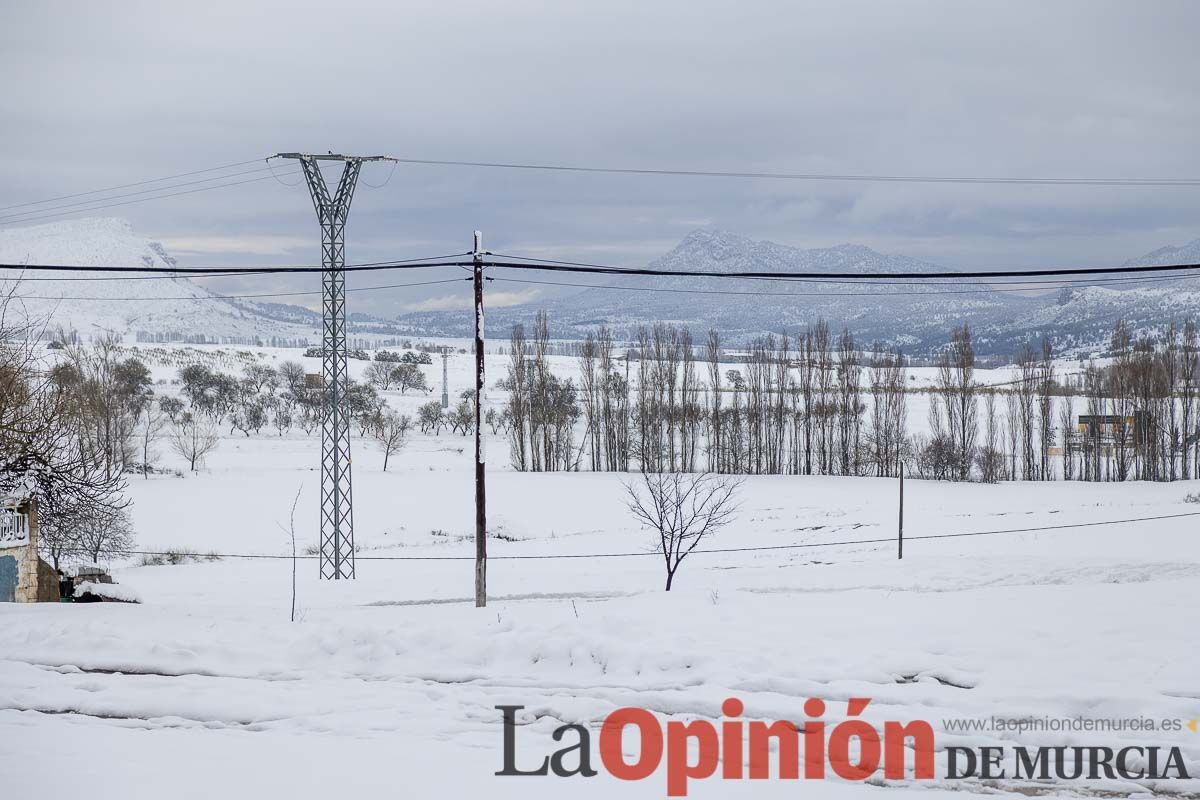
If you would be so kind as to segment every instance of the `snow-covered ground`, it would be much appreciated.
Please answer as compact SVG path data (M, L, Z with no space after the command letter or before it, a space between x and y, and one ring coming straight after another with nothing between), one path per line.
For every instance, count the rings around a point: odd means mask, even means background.
M1192 776L1200 775L1200 735L1190 731L1095 733L950 732L943 720L1039 717L1195 719L1200 713L1195 634L1200 628L1200 517L947 539L918 539L928 535L1009 530L1190 513L1200 508L1183 500L1197 484L1012 483L993 486L906 481L904 560L896 560L897 481L887 479L767 476L745 480L740 513L705 548L812 547L694 555L684 563L672 592L662 592L663 568L623 505L623 476L611 474L520 474L510 471L503 441L489 447L489 606L474 609L471 439L445 433L439 438L419 436L382 471L382 456L363 440L353 443L357 581L319 582L315 559L298 561L296 623L290 622L292 560L231 558L172 566L122 566L115 577L142 599L133 604L0 606L0 768L6 797L83 782L92 798L324 797L358 791L408 797L665 797L663 772L634 784L599 778L497 777L503 759L500 705L519 705L518 759L526 768L559 747L551 733L565 722L597 728L616 707L641 705L664 719L720 718L724 698L741 698L747 719L803 721L806 698L824 698L830 726L845 717L848 697L871 697L865 720L929 720L939 745L1178 745ZM130 480L139 548L268 555L289 554L288 511L299 490L296 530L300 551L317 543L318 441L300 435L245 437L226 437L200 473ZM688 796L932 797L957 787L944 781L794 782L710 779L691 783ZM1200 792L1200 781L1096 781L1075 784L969 783L965 788L994 793ZM466 383L467 358L452 361L451 394ZM408 409L436 393L388 397L393 405ZM489 363L489 385L502 374L499 356ZM564 559L508 558L534 555L590 556Z

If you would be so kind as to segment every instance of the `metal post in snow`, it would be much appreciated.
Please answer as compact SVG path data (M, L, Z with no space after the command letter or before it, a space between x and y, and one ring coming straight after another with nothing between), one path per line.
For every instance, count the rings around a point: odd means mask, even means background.
M898 529L898 559L903 559L903 536L904 514L904 466L902 460L899 466L899 506Z
M475 230L473 252L473 278L475 321L474 336L475 370L475 450L476 551L475 594L476 607L486 607L486 512L485 453L482 435L482 406L485 375L484 342L483 265L482 233Z
M449 347L444 345L441 349L443 372L441 403L442 409L449 409L448 384L448 361Z

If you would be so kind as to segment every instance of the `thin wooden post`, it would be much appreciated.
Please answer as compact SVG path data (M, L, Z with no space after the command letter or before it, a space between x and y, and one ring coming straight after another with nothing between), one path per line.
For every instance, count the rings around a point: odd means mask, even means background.
M902 460L899 467L899 502L898 525L898 559L903 559L903 540L904 518L904 466Z
M482 435L482 406L485 375L484 340L483 269L482 233L477 230L474 234L473 263L473 280L475 316L474 340L475 360L475 481L476 527L475 603L477 607L486 607L486 512L485 453Z

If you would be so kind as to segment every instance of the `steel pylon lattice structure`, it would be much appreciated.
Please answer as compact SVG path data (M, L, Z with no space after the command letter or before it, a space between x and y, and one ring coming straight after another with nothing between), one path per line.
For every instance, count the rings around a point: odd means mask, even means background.
M363 162L389 160L383 156L316 155L297 153L281 153L278 157L298 160L303 170L321 229L322 253L322 407L320 525L320 576L324 579L354 579L355 575L349 411L346 404L348 385L345 292L345 226ZM331 195L320 167L320 161L337 161L344 165L335 193Z

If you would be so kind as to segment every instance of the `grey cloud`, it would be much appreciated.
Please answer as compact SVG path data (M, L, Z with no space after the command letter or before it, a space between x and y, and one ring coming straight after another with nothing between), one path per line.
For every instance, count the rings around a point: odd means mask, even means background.
M1200 6L1183 0L1138 4L1119 2L670 2L340 3L332 15L327 4L242 2L51 2L0 9L1 109L6 119L0 206L294 149L382 152L418 157L746 170L1083 176L1200 176L1200 52L1194 47ZM949 265L1120 262L1148 250L1200 236L1200 190L837 184L573 175L401 166L385 188L360 188L348 230L351 261L465 251L472 229L484 229L488 247L641 264L683 236L690 220L803 247L852 241ZM312 261L318 256L315 224L304 187L286 188L274 180L97 212L125 216L151 237L190 243L183 264ZM435 287L355 297L355 309L382 313L448 294ZM263 290L263 281L221 283L225 289ZM380 183L388 174L374 169L366 179Z

